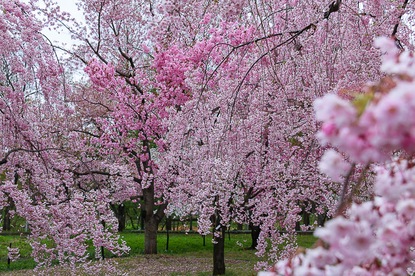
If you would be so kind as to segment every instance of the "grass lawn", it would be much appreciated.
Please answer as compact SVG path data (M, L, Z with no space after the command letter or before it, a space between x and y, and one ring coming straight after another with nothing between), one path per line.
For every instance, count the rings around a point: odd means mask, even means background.
M211 236L206 236L205 241L205 247L203 244L203 237L197 234L170 233L169 247L166 251L166 243L167 239L165 233L160 233L158 237L158 255L150 257L142 254L144 249L144 233L126 233L120 235L131 249L129 255L123 258L117 258L119 268L125 271L129 271L131 275L151 275L150 271L159 271L158 275L170 275L174 276L183 275L211 275L213 245L211 242ZM230 234L230 240L227 234L225 245L226 275L256 275L254 268L255 265L260 259L255 255L253 250L246 250L250 245L251 239L249 234ZM33 269L36 264L30 256L31 250L30 246L23 236L4 235L0 237L0 272L15 271L25 269ZM20 247L20 260L11 263L9 268L7 262L7 248L10 244L14 247ZM299 246L306 247L310 247L317 239L310 235L298 236ZM107 259L112 257L109 252L105 252ZM95 250L91 247L91 256ZM144 267L148 270L143 271Z

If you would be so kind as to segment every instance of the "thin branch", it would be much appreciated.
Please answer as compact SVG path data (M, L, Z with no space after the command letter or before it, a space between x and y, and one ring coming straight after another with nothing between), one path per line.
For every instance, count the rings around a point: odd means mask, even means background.
M96 138L100 138L101 136L90 132L88 131L73 129L69 131L76 132L86 134Z
M99 52L101 44L101 17L103 9L104 3L106 2L102 1L104 2L101 2L100 9L98 13L98 17L97 21L98 19L97 25L98 23L98 37L97 48L97 52Z
M232 103L229 121L229 125L230 125L233 117L233 112L235 108L236 102L237 97L242 86L249 74L260 61L265 57L280 47L291 42L295 40L295 38L299 36L303 33L311 29L315 29L318 22L314 22L316 23L311 23L302 29L298 31L292 32L294 31L288 32L293 35L292 36L280 43L275 46L268 51L266 52L256 59L244 75L240 82L238 84L235 90L235 96Z
M356 165L354 164L353 163L347 175L343 184L343 187L339 203L335 216L341 215L347 206L348 204L347 200L345 200L346 196L349 186L351 178L355 170Z

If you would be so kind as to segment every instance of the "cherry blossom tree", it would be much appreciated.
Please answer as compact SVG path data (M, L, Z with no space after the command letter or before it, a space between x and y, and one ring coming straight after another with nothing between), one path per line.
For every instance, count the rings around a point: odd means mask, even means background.
M209 26L209 31L195 36L190 35L187 44L196 42L194 49L203 47L208 54L200 73L195 72L190 84L192 97L170 123L166 138L168 149L161 157L160 172L161 181L170 182L165 193L169 203L169 211L184 215L190 213L198 215L199 229L204 234L213 231L215 246L221 247L224 230L233 221L248 223L252 222L261 227L258 250L260 254L265 254L269 237L272 244L269 256L273 259L290 256L295 250L295 225L302 211L316 206L320 213L328 212L333 215L342 192L339 178L328 178L318 172L319 168L318 160L323 151L315 138L318 126L312 115L312 101L331 90L354 91L369 79L376 80L380 78L379 65L379 52L372 45L372 39L379 35L395 35L398 46L408 45L408 29L400 21L407 8L407 1L404 5L386 1L335 1L331 4L318 1L263 2L246 1L239 4L222 3L219 11L217 5L209 5L204 8L203 23ZM178 30L191 34L198 28L184 20L195 13L200 9L183 8L178 11L172 7L171 16L166 19L169 23L169 31ZM222 258L215 259L214 274L224 274L223 247L214 253L216 257L221 254ZM366 169L357 167L351 178L358 181ZM279 250L278 244L288 244L283 251ZM369 184L362 196L368 195L371 188Z
M12 202L15 207L15 214L25 219L31 232L28 238L33 248L32 255L39 266L51 264L56 259L61 264L69 264L74 268L77 262L85 265L89 263L88 244L91 240L99 255L101 248L106 248L115 254L122 254L128 250L124 243L119 244L116 232L117 223L112 214L109 203L120 199L124 199L133 177L125 172L123 164L116 162L110 164L101 162L85 150L85 141L80 133L72 130L80 130L83 123L82 118L76 116L72 105L67 103L65 97L70 90L66 81L63 68L59 63L56 54L46 39L41 35L42 23L36 19L30 5L17 1L1 1L2 46L0 51L2 64L0 79L1 156L0 160L1 182L1 208L8 206Z
M381 68L387 75L377 83L368 85L362 89L363 93L351 102L333 94L327 95L315 101L316 118L323 123L319 135L322 144L329 143L337 148L339 152L332 150L326 152L322 161L324 167L331 165L330 175L346 175L352 163L375 164L376 177L374 189L375 195L371 200L361 203L351 203L351 194L360 187L352 187L339 206L339 216L328 222L326 227L318 229L315 234L320 239L317 247L278 263L270 275L301 275L305 273L323 275L343 274L360 275L412 275L414 271L413 262L413 242L414 238L413 225L414 206L413 159L413 128L414 82L413 65L415 60L411 51L400 52L394 40L386 38L377 38L376 44L384 54ZM345 178L345 187L351 184ZM345 207L351 207L344 212Z
M89 84L78 89L70 100L81 109L83 114L88 111L99 109L98 113L90 112L85 119L89 122L90 131L83 131L93 150L99 151L102 160L106 160L102 156L117 157L118 162L129 164L127 173L133 177L134 182L130 199L142 199L142 214L144 214L145 238L145 253L152 254L157 252L157 229L167 206L154 184L154 176L158 169L154 159L155 149L162 151L164 147L162 138L166 130L162 123L169 115L171 111L178 109L189 97L184 79L188 57L184 54L182 49L167 44L158 36L153 36L161 16L158 6L150 1L84 1L78 3L85 16L85 24L81 25L59 10L59 6L53 1L44 1L47 7L37 6L43 13L52 28L57 25L63 26L69 30L77 46L72 49L62 45L54 44L55 49L62 50L71 56L73 67L84 69L89 78Z

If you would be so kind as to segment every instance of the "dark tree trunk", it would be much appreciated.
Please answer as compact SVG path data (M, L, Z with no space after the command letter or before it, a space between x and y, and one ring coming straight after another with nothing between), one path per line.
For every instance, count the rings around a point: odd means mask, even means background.
M134 220L132 216L129 216L130 222L132 226L132 229L137 229L136 225L134 224Z
M8 201L9 205L4 208L3 215L3 223L2 227L3 231L10 231L11 229L11 217L10 212L12 209L13 211L15 207L14 205L14 201L9 197Z
M309 213L305 211L303 213L303 221L304 225L309 226L310 224L310 213Z
M220 232L218 237L214 236L213 255L213 260L214 264L213 271L213 275L224 275L225 273L225 266L224 251L224 247L225 227L219 225L215 228L219 228L220 229L216 231L216 233Z
M11 229L11 225L10 210L10 206L6 206L4 209L3 214L3 223L2 227L3 231L10 231Z
M295 231L298 231L296 232L301 231L301 225L299 221L297 221L295 227Z
M113 211L118 221L118 232L121 232L125 230L126 218L126 212L124 204L119 204L121 205L111 205Z
M189 219L190 223L189 221L190 226L189 229L191 231L193 231L193 218L191 215Z
M164 216L164 211L167 206L166 204L159 205L157 210L156 208L154 194L154 184L152 184L147 188L143 190L143 203L142 207L144 211L144 234L145 239L144 250L144 254L157 254L157 236L158 226L160 222ZM153 211L158 210L155 212Z
M171 217L167 217L166 220L166 229L167 231L171 231L172 229L172 221Z
M140 213L140 222L139 220L140 226L140 230L144 230L145 228L145 223L144 219L146 215L145 216L145 212L141 206Z
M327 218L326 214L318 214L317 217L317 221L319 226L324 226L326 218Z
M150 220L145 220L145 231L144 229L145 239L144 254L157 254L157 239L158 221L157 223L153 216L152 215L153 218L149 219Z
M103 261L105 258L105 253L104 246L101 246L101 257ZM103 228L104 230L106 226L106 225L104 220L102 220L102 223L101 221Z
M249 227L251 231L251 238L252 240L250 249L256 249L257 245L258 245L258 241L260 233L260 227L252 224L250 224Z
M148 184L151 184L142 189L142 215L144 222L144 254L157 254L157 236L158 226L165 214L164 212L167 206L166 203L156 206L155 201L156 201L155 196L154 182L152 181ZM138 171L139 175L148 174L153 174L152 167L150 163L151 159L150 144L150 140L143 140L143 146L144 152L149 158L145 161L141 162L138 158L135 163ZM141 180L139 180L142 186Z
M157 254L157 238L158 222L155 217L153 211L155 206L154 201L154 187L152 183L148 188L143 190L143 203L142 208L143 208L142 212L144 223L144 229L145 239L144 254Z
M125 230L126 220L126 213L125 206L124 204L120 204L122 205L118 206L119 216L117 217L119 222L118 231L121 232Z
M164 250L168 251L169 249L169 235L172 227L171 226L171 217L166 217L166 239L167 237L166 244L166 249Z
M295 225L295 231L301 231L301 226L302 220L298 221L297 221ZM301 217L302 219L304 212L302 208L302 211L299 213L298 213Z

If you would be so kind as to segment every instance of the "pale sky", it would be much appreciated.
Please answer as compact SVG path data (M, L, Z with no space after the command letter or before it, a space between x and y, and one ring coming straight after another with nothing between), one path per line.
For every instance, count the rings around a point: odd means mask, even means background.
M64 47L62 48L70 49L74 44L71 38L70 34L68 30L63 27L59 33L55 30L49 30L45 28L42 32L50 40L51 40L54 45ZM53 0L57 2L60 7L61 11L67 12L74 18L79 22L84 21L82 12L78 10L76 4L79 0ZM73 80L80 80L85 78L86 76L82 70L71 71ZM57 55L61 58L65 58L66 56L64 51L56 50Z
M62 11L68 12L73 17L77 20L79 21L83 21L83 17L82 12L80 12L77 8L76 4L79 0L55 0L59 5ZM44 32L45 35L54 42L58 41L60 45L61 44L66 43L69 45L71 44L71 39L68 31L64 30L63 29L60 33L56 33L56 31L52 30L52 31L45 29Z

